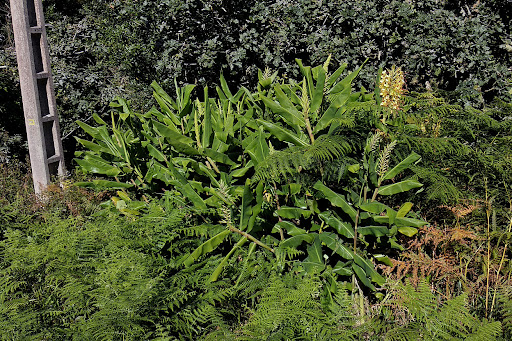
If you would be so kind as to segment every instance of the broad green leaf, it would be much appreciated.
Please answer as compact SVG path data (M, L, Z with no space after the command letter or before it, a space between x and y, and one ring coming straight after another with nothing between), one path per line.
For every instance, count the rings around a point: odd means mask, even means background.
M291 131L287 129L261 119L257 119L257 122L264 126L271 134L281 141L288 142L293 144L297 146L306 146L309 144Z
M194 263L198 259L202 256L216 249L224 240L231 232L228 230L224 230L210 239L203 243L190 254L183 262L183 263L187 268Z
M195 207L203 210L207 208L206 204L200 196L196 192L188 181L174 166L171 161L167 165L169 170L180 185L175 187L179 191L194 204ZM154 163L160 165L161 168L166 168L156 162Z
M357 231L363 235L372 235L376 237L380 237L385 236L389 234L389 229L385 226L360 226Z
M165 162L166 158L165 157L161 152L161 151L156 148L151 144L148 144L147 147L148 151L150 156L156 159L161 162Z
M97 153L106 153L110 154L110 150L107 148L89 141L75 137L76 140L86 148Z
M256 136L250 145L247 146L246 151L251 157L254 163L257 164L263 162L270 152L270 150L267 143L266 136L263 130L263 126L259 131L255 133Z
M263 194L264 186L263 182L260 181L257 186L255 191L256 193L256 204L252 209L252 215L249 221L247 229L247 232L250 233L254 226L257 218L259 215L262 209L263 201Z
M155 90L153 91L158 94L161 98L170 104L174 107L176 107L176 103L174 101L159 85L156 81L154 81L151 83L151 87Z
M322 271L325 267L320 239L316 237L314 243L307 248L307 252L308 256L302 263L303 266L306 272L310 274L314 273L318 273Z
M393 266L393 264L391 260L388 256L382 255L373 255L376 260L389 266Z
M208 148L205 148L203 151L204 154L209 157L213 160L217 162L229 165L236 165L236 163L231 160L226 154L218 152Z
M363 67L364 65L368 60L368 58L359 68L352 72L334 86L330 91L331 94L338 93L347 89L347 88L350 89L352 81L355 79Z
M111 165L100 158L96 158L91 155L87 155L82 159L75 159L79 166L85 171L89 173L103 174L109 176L116 176L122 173L120 169Z
M254 164L252 160L250 160L246 165L246 166L242 168L238 168L234 170L230 173L230 176L235 177L243 177L252 167L253 169L253 164Z
M410 155L394 167L384 174L383 179L384 180L388 180L393 178L404 170L410 167L410 165L414 163L420 159L421 157L417 153L413 152Z
M350 276L354 273L353 272L351 265L352 263L350 262L344 263L340 261L338 261L336 265L333 268L333 272L334 272L342 276Z
M307 233L307 231L303 229L299 228L294 224L290 222L286 221L281 221L276 224L274 228L280 229L282 230L286 230L289 235L294 236L305 234Z
M318 71L317 82L315 88L312 95L310 110L311 113L316 113L316 112L320 107L323 101L325 81L326 80L326 76L324 68L320 66L314 69Z
M98 189L124 189L133 187L133 184L117 182L118 181L98 180L93 180L89 182L77 182L73 184L74 186Z
M339 234L349 238L353 238L354 236L354 231L352 226L348 223L342 221L329 212L323 212L319 214L319 216L323 221L336 230Z
M223 270L225 265L229 259L236 250L237 249L247 242L247 238L243 237L230 251L223 259L220 264L219 264L211 275L208 281L213 282L217 281L218 277L219 277Z
M386 282L385 278L380 275L375 269L373 264L368 260L363 258L359 255L355 253L354 258L355 263L361 267L367 275L371 278L373 282L377 283L378 285L382 285Z
M205 149L206 148L210 147L210 144L211 136L213 132L212 127L211 116L211 112L210 101L208 95L208 87L204 87L204 101L203 106L204 104L205 115L202 128L203 130L202 141L202 145Z
M83 130L92 137L98 140L100 140L102 139L98 129L97 127L93 127L85 123L80 121L76 121L76 122L82 129Z
M370 281L367 275L363 269L359 266L356 264L352 264L352 268L359 279L365 286L373 291L377 290L376 289Z
M107 123L102 119L101 118L98 114L94 113L92 116L96 123L102 125L107 125Z
M409 237L410 237L414 236L417 232L417 229L413 227L405 226L403 227L399 227L398 230L401 233Z
M336 83L338 79L341 75L348 65L347 63L343 63L334 73L331 74L326 82L327 89L329 89Z
M312 243L315 238L315 234L301 234L303 235L298 235L288 238L283 241L281 241L280 246L285 247L289 247L296 248L301 245L304 241L308 243Z
M407 202L403 204L398 211L396 217L399 218L405 217L409 212L411 209L413 205L413 203L409 202Z
M177 142L182 143L188 145L192 145L194 144L194 140L175 131L171 129L165 125L159 122L155 121L153 121L153 125L155 129L155 130L160 136L168 138L171 143L173 142Z
M350 98L351 89L347 88L342 92L335 95L337 96L319 120L314 128L313 132L316 133L329 126L333 119L342 114L345 109L346 108L342 108L347 102Z
M400 182L380 187L378 191L378 194L383 195L392 195L404 192L410 190L414 188L417 188L422 186L422 184L414 180L405 180Z
M348 171L352 173L357 174L359 172L360 168L360 164L352 164L354 165L349 165L347 168Z
M311 211L298 208L294 207L288 207L284 206L280 208L280 209L276 211L278 215L279 216L286 219L300 219L302 215L306 218L310 218L309 217L312 213Z
M242 197L241 214L240 221L240 230L244 230L247 226L252 213L252 208L250 205L254 198L250 187L250 183L251 183L250 179L246 179L244 187L244 189Z
M171 120L174 125L179 125L180 123L179 119L169 105L159 94L155 92L153 95L159 105L161 109Z
M360 208L365 211L368 212L375 214L379 214L385 211L385 210L389 208L388 206L379 202L373 201L375 202L371 202L363 204L360 205Z
M279 104L272 100L262 95L260 95L261 98L266 107L270 109L275 113L281 116L285 121L289 125L296 131L300 131L300 127L304 126L303 120L300 119L288 111Z
M343 242L336 234L328 232L323 232L318 235L321 241L329 248L335 253L348 260L353 259L353 254L352 250L344 245Z
M429 224L427 222L423 220L411 218L401 217L397 217L395 220L396 225L399 226L403 226L422 227Z
M326 198L330 201L333 206L339 207L347 214L349 215L353 222L355 222L357 213L355 209L350 205L346 201L343 196L333 191L326 186L320 181L314 184L314 188L318 190L325 195Z

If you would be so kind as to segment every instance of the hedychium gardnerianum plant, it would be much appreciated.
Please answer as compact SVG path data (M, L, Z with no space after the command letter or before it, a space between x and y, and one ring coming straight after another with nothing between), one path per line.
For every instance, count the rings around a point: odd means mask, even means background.
M196 231L208 231L206 240L197 250L183 258L183 265L189 266L200 257L214 250L227 239L234 239L235 245L228 257L247 240L259 245L270 251L274 251L250 233L256 222L263 202L263 185L246 179L254 174L254 164L263 161L269 152L267 139L269 135L252 119L259 107L253 105L252 95L243 87L234 96L221 75L220 85L216 90L219 98L211 98L206 87L202 100L192 98L192 84L181 88L176 87L176 99L171 98L156 82L152 85L159 108L154 107L145 114L134 113L127 101L118 98L111 104L113 108L111 127L95 114L94 118L99 125L95 128L79 121L80 126L92 137L93 141L78 139L88 150L77 154L77 163L83 171L113 177L117 181L97 180L79 185L93 187L102 187L125 190L132 187L145 194L171 190L177 192L201 214L206 215L211 223L198 227ZM112 199L119 210L125 214L137 215L133 202L126 193L119 191L118 196ZM221 262L218 270L212 276L212 280L216 279L225 262ZM211 237L210 231L218 231Z
M94 128L83 123L79 123L93 138L93 142L78 140L89 150L81 154L77 164L85 171L115 177L116 181L92 184L126 187L132 186L143 192L170 190L178 192L201 214L206 215L211 222L198 227L197 231L209 230L209 234L201 234L205 240L196 250L183 258L183 265L188 266L216 249L229 239L235 244L211 277L212 282L218 278L227 259L245 243L250 242L276 254L284 263L288 256L299 256L306 241L308 254L301 264L302 271L311 272L326 268L322 251L322 242L345 261L336 263L333 274L345 276L356 274L367 287L374 288L372 283L383 284L383 279L375 270L371 260L360 250L366 248L365 244L347 243L347 239L356 240L367 230L381 238L381 234L394 233L393 229L363 229L361 223L369 224L364 212L356 219L351 210L361 204L350 192L340 194L333 192L322 182L323 162L336 158L349 150L348 144L336 133L338 128L353 122L352 108L371 101L371 96L363 92L352 93L351 83L360 69L341 79L345 64L330 75L326 72L328 63L315 68L305 67L298 62L304 76L301 83L266 84L276 78L269 74L261 76L259 93L255 95L243 88L233 95L222 76L217 92L219 99L210 98L206 87L203 100L191 98L193 87L176 88L176 100L172 98L154 82L154 96L160 106L142 114L133 112L126 101L119 99L113 103L112 128L96 116L99 127ZM283 181L278 177L262 175L276 153L283 153L294 148L306 157L299 160L297 169L282 172L291 175L311 173L306 182L290 178ZM307 158L313 159L321 171L316 172L308 170ZM278 123L257 117L272 117L262 111L267 107L278 119ZM391 217L387 225L393 225L396 219ZM276 152L276 146L285 148Z
M352 284L346 283L353 290L356 278L366 287L374 291L385 283L385 279L376 271L374 262L390 263L388 256L397 250L402 250L398 240L398 235L412 236L417 232L417 228L428 224L411 211L413 204L408 202L394 208L387 205L382 201L413 189L420 188L422 184L412 179L399 179L409 167L420 160L419 155L412 153L392 167L390 165L392 152L396 142L386 143L383 148L384 133L378 132L369 137L361 157L346 168L341 183L326 183L320 180L307 190L299 190L300 184L288 184L288 191L281 191L273 200L280 201L276 214L278 219L273 230L282 232L283 237L275 251L282 256L283 266L288 263L295 271L308 273L321 272L334 274L338 279L352 279ZM294 263L286 260L296 258L302 254L306 254L306 258Z
M275 122L259 118L256 122L272 135L272 154L256 167L256 177L260 179L277 179L287 175L298 174L303 170L316 169L323 171L322 163L338 158L350 150L350 144L336 131L341 127L350 127L354 125L353 108L371 100L372 96L366 93L364 89L359 92L353 92L351 84L363 66L345 76L342 75L348 64L344 64L331 74L328 70L331 60L330 55L325 63L316 67L304 66L301 60L297 60L303 79L299 82L276 82L273 87L259 88L258 97L267 111L274 113Z

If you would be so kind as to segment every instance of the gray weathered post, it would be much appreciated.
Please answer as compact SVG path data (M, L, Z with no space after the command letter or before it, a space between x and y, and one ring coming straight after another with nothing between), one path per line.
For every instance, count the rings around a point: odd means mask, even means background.
M54 87L51 69L42 2L41 0L10 0L12 18L22 98L30 157L34 183L35 193L40 193L51 183L51 176L57 175L61 176L65 174L63 151L54 91Z

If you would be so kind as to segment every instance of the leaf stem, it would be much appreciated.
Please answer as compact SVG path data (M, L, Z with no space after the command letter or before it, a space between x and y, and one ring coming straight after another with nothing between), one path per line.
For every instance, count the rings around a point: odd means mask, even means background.
M240 230L233 226L229 226L229 229L233 232L237 233L245 237L253 242L258 245L272 252L273 253L275 252L274 249L273 249L260 241L251 235L245 232Z

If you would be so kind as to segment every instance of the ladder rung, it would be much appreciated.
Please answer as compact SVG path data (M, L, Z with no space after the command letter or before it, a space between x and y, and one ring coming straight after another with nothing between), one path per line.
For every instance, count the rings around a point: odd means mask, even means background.
M51 157L47 159L47 163L49 164L62 161L62 157L59 155L55 155L51 156Z
M41 121L44 122L54 121L55 120L55 116L52 114L51 114L41 117Z
M49 73L45 71L37 73L36 74L36 78L39 79L49 78Z
M38 26L33 26L35 27L30 27L29 29L29 33L42 33L43 31L43 29L42 28Z

